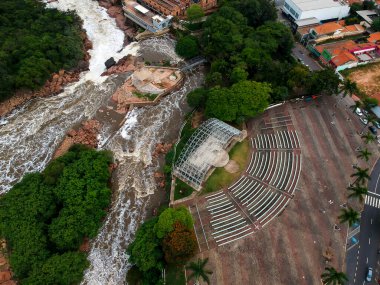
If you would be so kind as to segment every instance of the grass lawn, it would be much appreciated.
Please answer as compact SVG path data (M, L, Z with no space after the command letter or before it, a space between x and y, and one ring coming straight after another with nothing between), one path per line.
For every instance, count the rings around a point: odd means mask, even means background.
M183 198L189 196L193 193L194 189L179 179L177 177L175 184L176 182L176 185L174 195L174 200L182 199Z
M231 150L229 154L230 158L238 163L239 167L239 171L235 173L231 173L227 172L224 168L216 168L212 174L206 182L204 187L201 192L201 195L217 191L230 185L236 180L240 177L246 166L249 156L249 142L246 138L245 140L241 142L236 144Z
M185 285L186 283L184 271L182 266L169 265L166 270L166 284L169 285Z

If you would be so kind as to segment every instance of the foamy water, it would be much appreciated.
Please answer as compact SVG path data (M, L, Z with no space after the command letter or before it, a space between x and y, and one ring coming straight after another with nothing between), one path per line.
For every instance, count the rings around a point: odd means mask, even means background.
M0 194L6 192L26 173L43 169L50 160L55 149L70 128L84 119L92 117L100 106L104 105L117 88L115 79L99 76L105 70L104 62L112 56L117 60L127 54L139 53L145 56L154 54L154 58L161 57L175 63L181 60L174 52L174 41L167 38L149 39L138 44L132 43L119 53L124 41L124 35L116 26L114 20L108 17L105 9L99 7L96 1L88 0L61 0L48 5L63 10L75 10L81 18L93 47L91 51L90 70L81 74L80 81L67 86L64 92L57 96L37 99L32 101L0 120ZM203 73L192 73L186 77L183 87L164 98L158 105L134 110L126 115L125 124L115 133L110 133L110 126L104 125L99 136L99 144L102 148L112 150L118 166L113 179L114 190L111 207L98 236L92 241L89 256L90 266L84 276L83 284L123 284L129 266L126 251L128 245L133 239L135 231L146 215L146 207L152 193L157 191L153 174L159 167L151 157L156 144L164 141L173 133L175 137L183 119L185 94L202 84Z
M1 119L0 130L0 194L7 192L25 173L42 170L50 160L55 148L59 145L67 130L84 119L92 116L100 106L112 93L115 87L112 81L99 75L105 70L104 62L113 55L116 60L128 54L137 54L139 47L137 43L132 43L119 52L123 47L124 35L116 26L115 21L108 16L105 9L98 6L97 1L87 0L61 0L50 4L49 7L55 7L61 10L76 10L83 21L83 25L87 32L89 38L93 44L93 51L91 49L90 70L82 73L80 80L66 87L63 93L49 98L39 98L29 102L22 107Z
M151 157L157 143L167 142L168 137L175 138L183 120L185 95L202 83L203 73L193 73L186 77L183 87L163 99L159 105L135 109L127 115L125 123L115 135L103 147L112 151L115 159L118 163L114 180L115 189L112 206L105 222L99 234L92 244L89 258L91 265L85 274L83 284L123 284L127 271L131 266L127 261L126 249L133 239L135 231L145 216L145 208L150 199L150 195L158 191L154 178L154 174L158 169L158 165Z

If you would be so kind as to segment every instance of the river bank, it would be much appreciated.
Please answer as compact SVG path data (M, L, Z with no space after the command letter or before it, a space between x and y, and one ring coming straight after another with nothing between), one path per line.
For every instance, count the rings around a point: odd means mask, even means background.
M63 69L56 73L53 73L49 79L45 83L41 88L35 91L23 90L19 90L11 97L0 103L0 117L8 114L28 101L35 98L46 97L56 95L62 92L65 86L71 83L78 81L80 77L80 73L89 69L89 62L91 57L88 51L93 48L92 43L88 37L86 31L83 29L81 33L81 37L83 42L83 51L84 55L83 59L79 61L77 67L71 70L67 71Z

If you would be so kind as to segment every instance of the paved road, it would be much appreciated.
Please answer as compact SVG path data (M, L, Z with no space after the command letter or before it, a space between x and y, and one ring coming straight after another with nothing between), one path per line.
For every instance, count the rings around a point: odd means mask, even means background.
M294 48L292 49L292 53L294 56L294 57L303 61L305 65L308 65L311 70L314 71L321 70L322 68L316 61L309 56L309 52L310 53L305 47L298 43L296 43Z
M350 278L349 284L355 285L370 284L377 284L376 281L380 279L379 264L380 266L379 259L380 255L376 253L379 247L380 249L380 158L376 164L371 174L371 179L369 183L369 195L366 197L365 202L364 210L362 213L360 225L359 243L356 247L349 250L347 257L347 272ZM365 279L366 273L369 266L375 270L372 282L366 282Z

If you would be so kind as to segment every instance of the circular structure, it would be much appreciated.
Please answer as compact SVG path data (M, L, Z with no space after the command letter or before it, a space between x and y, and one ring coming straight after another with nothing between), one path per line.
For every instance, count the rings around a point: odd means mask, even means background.
M224 166L224 169L229 173L236 173L240 170L240 166L239 165L236 161L232 160L228 160L230 161Z

